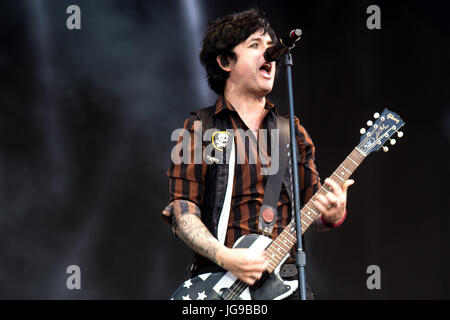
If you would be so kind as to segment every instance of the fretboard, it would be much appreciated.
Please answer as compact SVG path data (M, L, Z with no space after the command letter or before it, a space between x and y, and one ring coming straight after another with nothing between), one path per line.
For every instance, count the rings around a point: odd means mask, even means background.
M268 262L268 272L272 272L279 265L283 259L290 251L296 243L297 239L296 235L295 218L293 218L291 222L283 231L270 245L266 250L266 258ZM330 177L334 181L341 186L351 175L362 162L365 157L356 147L346 158ZM322 194L324 195L329 192L326 186L322 186L316 193L303 207L300 212L302 234L306 231L313 222L319 217L320 213L318 209L313 205L317 194Z

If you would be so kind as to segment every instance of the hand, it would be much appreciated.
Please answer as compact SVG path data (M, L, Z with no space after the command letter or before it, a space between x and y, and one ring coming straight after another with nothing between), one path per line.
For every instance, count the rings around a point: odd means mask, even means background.
M218 252L218 264L222 267L231 272L238 278L248 284L253 285L255 281L261 278L262 274L267 268L267 263L264 256L264 251L260 252L254 252L253 250L242 248L229 248L225 247Z
M314 204L321 214L323 219L328 223L335 224L342 220L345 214L347 197L347 191L348 187L354 183L354 180L348 180L343 184L342 189L334 180L327 178L325 181L325 186L328 186L329 191L326 195L316 194Z

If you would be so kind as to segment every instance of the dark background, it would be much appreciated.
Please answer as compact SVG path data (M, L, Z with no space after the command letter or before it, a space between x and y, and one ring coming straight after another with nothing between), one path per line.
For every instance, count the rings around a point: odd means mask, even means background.
M311 232L306 233L307 279L319 299L450 299L449 143L450 139L449 38L448 8L441 1L296 1L294 9L291 1L134 1L105 0L87 1L16 0L1 2L0 11L0 299L166 299L187 276L190 252L160 219L160 213L168 201L168 181L165 174L170 160L170 133L181 126L189 111L212 104L216 97L209 92L197 57L207 20L256 5L265 11L279 36L296 27L303 28L303 38L293 53L296 112L317 146L317 165L323 179L332 173L359 141L359 130L374 113L388 107L403 117L405 135L389 152L370 155L353 176L357 183L349 190L348 218L340 228L324 233ZM286 83L283 70L270 97L282 112L287 113ZM71 3L81 7L81 30L68 30L66 9ZM73 263L81 268L81 290L68 290L66 268ZM372 4L381 7L381 30L368 30L366 8ZM381 270L381 290L369 290L366 285L368 265L378 265Z

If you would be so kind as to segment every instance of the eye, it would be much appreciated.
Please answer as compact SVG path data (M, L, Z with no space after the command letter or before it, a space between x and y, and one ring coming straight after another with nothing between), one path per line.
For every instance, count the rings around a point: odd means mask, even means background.
M258 48L258 44L256 41L254 44L253 42L250 46L250 47L257 48Z

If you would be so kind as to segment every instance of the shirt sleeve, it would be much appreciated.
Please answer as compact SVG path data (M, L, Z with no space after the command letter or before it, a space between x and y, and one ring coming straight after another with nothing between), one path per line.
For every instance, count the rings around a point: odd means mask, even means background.
M301 207L303 207L313 196L319 189L321 185L319 174L315 162L315 146L310 136L304 127L300 123L299 119L296 116L295 120L296 132L296 137L299 150L300 159L298 159L300 182L300 187ZM314 230L321 231L325 231L333 228L329 224L325 224L323 220L319 217L310 225Z
M179 130L179 137L176 144L172 150L170 166L167 172L169 179L169 195L170 193L169 205L161 212L163 221L171 224L174 219L186 214L194 214L201 218L200 205L203 199L204 187L207 165L202 158L204 147L202 140L203 135L203 131L200 120L193 114L184 122L183 129Z
M298 160L300 183L300 188L301 204L302 206L309 201L321 186L320 179L315 163L315 147L311 138L305 129L300 123L299 119L295 117L296 136L298 147L298 154L301 156Z

